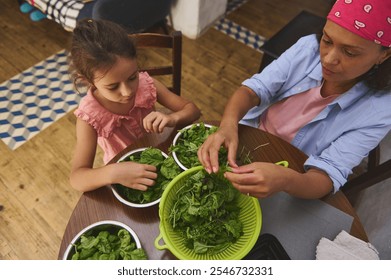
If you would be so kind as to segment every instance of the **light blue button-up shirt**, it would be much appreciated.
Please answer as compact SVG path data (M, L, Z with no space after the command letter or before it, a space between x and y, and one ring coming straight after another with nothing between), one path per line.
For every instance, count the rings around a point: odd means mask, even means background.
M291 143L309 156L304 169L317 168L326 172L332 179L335 191L345 184L354 167L358 165L391 129L391 92L377 91L368 88L364 83L360 82L334 100L310 122L298 131ZM283 99L321 85L322 79L322 72L319 53L319 44L315 35L310 35L302 38L294 45L268 66L261 72L244 81L242 85L249 87L257 94L261 101L259 106L252 108L239 123L259 127L260 115L271 105Z

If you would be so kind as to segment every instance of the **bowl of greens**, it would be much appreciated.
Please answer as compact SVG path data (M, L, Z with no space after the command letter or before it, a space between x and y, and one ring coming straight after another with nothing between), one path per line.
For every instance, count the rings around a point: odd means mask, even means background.
M261 230L262 220L261 209L258 199L244 195L234 188L230 182L223 177L223 172L216 174L209 174L200 166L199 166L188 169L176 177L167 187L163 194L159 207L160 224L159 228L160 232L154 243L155 247L160 250L170 250L178 259L189 260L228 260L241 259L247 255L253 247L258 239Z
M123 223L111 220L107 220L103 221L97 222L86 227L75 236L67 248L63 256L63 260L146 260L147 256L144 250L141 246L140 240L134 231L130 227Z
M174 138L173 142L170 148L173 157L178 165L184 170L200 165L197 154L198 149L204 142L208 136L217 131L218 127L201 122L187 126L180 130L178 132ZM219 154L219 162L221 166L227 164L227 152L225 148L221 147Z
M110 186L114 195L119 201L129 206L138 208L149 207L158 204L165 188L172 179L181 172L181 170L172 157L170 157L162 151L156 148L150 147L145 148L141 148L133 150L122 156L118 161L119 162L131 161L144 164L148 164L156 166L158 176L154 185L150 187L145 191L128 188L120 184L114 184Z

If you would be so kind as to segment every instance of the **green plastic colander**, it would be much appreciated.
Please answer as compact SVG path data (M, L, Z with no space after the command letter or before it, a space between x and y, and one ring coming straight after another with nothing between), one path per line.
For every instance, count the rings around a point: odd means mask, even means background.
M156 248L160 250L169 249L178 259L187 260L234 260L241 259L246 256L255 244L260 234L262 222L262 218L260 205L258 199L250 196L240 195L238 202L239 207L241 208L239 218L243 225L243 234L236 242L220 253L214 254L198 254L184 246L184 239L178 232L174 231L168 220L171 209L176 200L176 191L183 185L187 178L202 169L202 166L197 166L183 172L172 180L163 193L159 206L160 226L159 225L160 233L154 243ZM160 244L162 239L166 244Z

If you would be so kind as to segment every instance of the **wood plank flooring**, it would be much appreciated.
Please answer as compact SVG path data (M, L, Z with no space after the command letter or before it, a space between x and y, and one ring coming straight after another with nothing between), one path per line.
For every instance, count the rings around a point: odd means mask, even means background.
M81 194L71 188L68 177L75 139L75 117L71 111L66 116L59 120L17 149L12 151L0 140L0 206L0 259L11 260L56 259L63 233L73 209ZM202 120L220 119L227 99L243 80L257 71L262 57L261 53L227 36L213 27L196 40L183 38L183 65L182 96L191 99L202 109ZM20 13L17 1L1 0L0 17L0 83L8 79L59 51L69 47L71 34L63 29L55 22L48 20L33 23L27 15ZM305 9L320 15L325 15L330 6L330 1L320 0L250 0L229 15L229 19L267 38L274 34L301 10ZM99 150L95 165L102 165L102 154Z

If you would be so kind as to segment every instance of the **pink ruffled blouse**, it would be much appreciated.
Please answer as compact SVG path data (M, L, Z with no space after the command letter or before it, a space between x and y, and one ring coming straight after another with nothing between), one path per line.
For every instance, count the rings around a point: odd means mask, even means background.
M98 137L98 145L104 150L104 163L107 163L122 150L145 134L142 121L150 112L154 111L157 98L156 88L152 78L145 72L139 72L139 86L136 94L134 106L127 115L121 115L110 112L97 101L90 89L82 100L79 106L75 111L75 115L89 124L96 130Z

